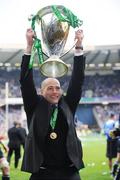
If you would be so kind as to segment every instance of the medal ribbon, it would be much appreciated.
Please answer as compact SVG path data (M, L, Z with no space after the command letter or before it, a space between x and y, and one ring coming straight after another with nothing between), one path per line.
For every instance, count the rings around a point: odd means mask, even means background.
M54 130L56 123L58 111L58 110L57 106L54 110L54 111L50 120L50 124L52 128L52 130Z

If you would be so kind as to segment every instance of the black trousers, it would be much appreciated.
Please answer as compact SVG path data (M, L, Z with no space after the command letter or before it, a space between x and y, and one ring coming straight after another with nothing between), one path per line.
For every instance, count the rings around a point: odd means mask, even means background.
M54 168L50 169L46 168L48 169L40 169L39 172L35 173L32 174L29 180L80 180L80 178L79 171L74 167L68 167L70 168L65 169L67 168L63 169L58 169Z
M8 176L2 176L2 180L10 180L10 177Z
M20 147L16 148L12 148L10 147L8 152L7 161L10 163L11 158L13 153L15 153L15 160L14 165L16 169L18 166L19 160L21 156L20 151Z

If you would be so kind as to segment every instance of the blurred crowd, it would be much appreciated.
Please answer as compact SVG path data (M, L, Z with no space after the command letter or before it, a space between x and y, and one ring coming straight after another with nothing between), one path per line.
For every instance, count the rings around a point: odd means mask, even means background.
M88 76L86 74L83 88L82 97L115 97L119 98L120 96L120 83L119 72L111 75L97 75L99 74ZM0 72L0 95L1 103L4 98L5 100L5 92L6 94L5 87L5 83L8 82L8 97L12 97L14 98L21 97L20 85L19 81L20 71L19 69L14 69L10 70L8 67L7 72L7 74L5 69L1 69ZM98 121L99 126L102 128L103 124L109 115L110 111L116 112L114 113L120 112L120 105L116 104L118 105L113 104L105 105L104 106L99 104L100 105L95 105L93 110L95 113L93 114L96 114L96 118ZM23 119L23 123L25 127L26 125L26 118L24 114L23 116L25 117L21 117L21 107L11 107L10 105L9 110L9 120L7 126L10 127L14 121ZM4 120L6 119L6 115L5 111L6 111L5 107L0 107L0 132L4 131L6 125ZM40 82L45 78L42 76L40 76L40 72L38 69L34 69L34 73L35 83L38 93L40 90ZM69 81L70 77L69 76L65 76L59 79L61 83L63 90L66 91Z
M82 96L85 97L120 97L120 82L119 73L115 73L111 75L100 75L98 74L89 76L85 76L85 80L84 82ZM9 82L9 97L21 97L21 94L19 80L19 75L20 71L15 69L11 71L11 70L6 73L6 70L0 70L0 97L1 99L5 97L5 82ZM39 70L35 70L34 73L35 81L38 92L40 89L40 87L39 86L44 77L41 77L41 80L40 77ZM65 76L59 79L61 83L62 87L64 91L66 90L69 82L70 77L69 76Z

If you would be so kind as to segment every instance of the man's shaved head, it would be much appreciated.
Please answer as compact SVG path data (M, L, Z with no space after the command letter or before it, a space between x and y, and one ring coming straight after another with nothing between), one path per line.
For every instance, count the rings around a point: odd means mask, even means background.
M41 95L47 99L47 101L53 104L59 103L58 102L62 94L62 90L60 84L60 82L55 78L46 78L41 84Z
M46 78L46 79L42 81L41 86L41 90L44 90L47 86L51 85L52 82L56 82L59 86L60 88L60 82L55 78Z

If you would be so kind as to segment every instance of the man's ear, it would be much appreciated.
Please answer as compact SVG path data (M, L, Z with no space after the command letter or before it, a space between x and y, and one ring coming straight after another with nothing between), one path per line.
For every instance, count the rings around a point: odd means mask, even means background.
M43 93L42 89L40 89L39 94L42 95Z
M63 89L61 89L61 95L63 95Z

